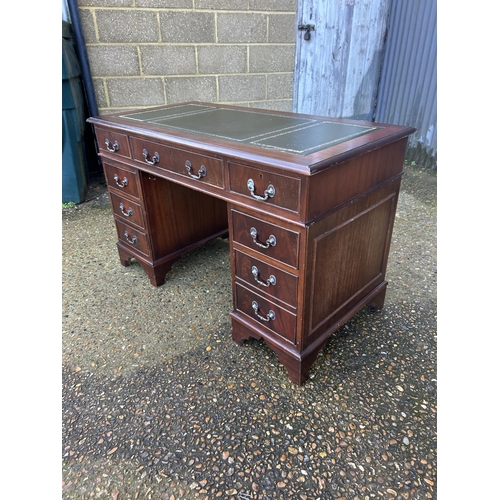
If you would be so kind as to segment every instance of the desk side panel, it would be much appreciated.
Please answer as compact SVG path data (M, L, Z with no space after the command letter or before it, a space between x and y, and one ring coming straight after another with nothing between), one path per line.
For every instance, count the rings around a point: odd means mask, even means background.
M309 180L306 221L315 221L338 207L343 203L372 189L402 172L406 150L407 139L406 137L399 140L331 167L311 176Z
M366 304L371 303L372 295L386 286L385 276L401 178L401 176L338 210L310 227L308 240L306 281L304 296L303 351L316 342L323 343L330 335Z

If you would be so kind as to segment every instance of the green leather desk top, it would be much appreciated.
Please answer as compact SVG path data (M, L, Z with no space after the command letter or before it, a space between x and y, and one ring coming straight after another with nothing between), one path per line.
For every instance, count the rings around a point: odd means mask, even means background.
M303 156L352 139L363 135L378 129L378 127L327 121L301 116L292 116L270 113L263 113L253 109L230 109L201 104L190 103L166 108L149 110L123 114L119 118L145 124L149 124L236 142Z

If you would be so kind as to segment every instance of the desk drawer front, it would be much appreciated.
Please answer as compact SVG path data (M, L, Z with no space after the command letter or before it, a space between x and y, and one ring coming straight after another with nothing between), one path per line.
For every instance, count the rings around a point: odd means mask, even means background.
M220 159L194 153L136 138L131 138L132 152L133 158L139 162L157 166L157 167L182 175L188 179L192 179L197 182L207 183L213 185L224 188L223 161Z
M265 299L259 295L248 290L236 283L236 308L261 325L264 326L288 341L295 343L296 335L296 316L288 311Z
M124 169L107 163L103 163L108 188L112 188L133 197L140 199L140 191L138 175L137 171L134 169Z
M95 131L100 152L102 153L130 158L130 150L127 135L122 134L106 129L102 129L96 128Z
M299 212L300 192L300 180L296 178L286 176L234 163L229 163L230 190L257 200L262 204L267 204L287 209L295 212Z
M233 240L247 247L293 267L298 268L299 233L295 232L251 216L232 210Z
M118 235L120 241L126 244L129 248L140 252L146 255L150 255L149 254L148 244L146 234L130 225L124 223L116 219L115 219Z
M144 219L142 210L141 205L116 194L110 192L110 196L111 202L113 209L114 214L118 217L125 220L127 224L130 223L138 226L144 229Z
M260 293L264 293L272 298L278 299L295 308L297 305L297 291L298 277L283 271L276 267L265 263L260 260L235 250L235 270L236 276L252 286L257 288Z

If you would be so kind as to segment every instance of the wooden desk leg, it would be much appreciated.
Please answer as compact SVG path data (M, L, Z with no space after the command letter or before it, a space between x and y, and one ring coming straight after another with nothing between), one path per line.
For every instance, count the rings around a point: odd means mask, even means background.
M295 355L269 340L252 327L242 318L237 316L237 314L232 313L232 338L238 345L242 345L246 341L252 338L259 340L262 339L265 341L268 348L275 352L281 364L286 368L289 380L296 385L302 385L308 378L310 369L327 339L320 345L315 347L313 351L308 352L305 356L301 358Z
M309 372L323 346L323 344L313 351L309 353L305 357L298 359L287 352L283 350L274 349L280 362L284 365L287 370L289 380L293 383L300 386L309 378Z
M117 246L120 260L122 266L127 267L131 264L131 259L134 257L130 253L126 251L118 244Z
M378 311L382 309L384 305L387 287L388 282L384 282L384 285L382 289L367 305L372 311Z
M121 264L125 267L130 266L132 257L136 259L148 276L152 285L156 287L161 286L165 283L167 273L170 271L173 265L180 257L173 258L167 261L161 262L163 263L153 265L143 261L130 253L119 244L117 244Z
M165 282L167 273L170 271L173 265L178 259L172 259L174 260L167 261L159 265L151 266L144 263L141 263L144 270L148 275L149 278L152 285L157 287L162 286Z

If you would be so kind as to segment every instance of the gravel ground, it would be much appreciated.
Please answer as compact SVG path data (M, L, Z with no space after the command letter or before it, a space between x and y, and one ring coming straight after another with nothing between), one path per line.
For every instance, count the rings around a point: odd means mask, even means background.
M362 310L332 337L311 369L309 380L300 388L288 381L286 370L263 342L252 340L239 347L231 338L229 316L232 306L228 241L218 239L184 256L174 266L164 286L155 288L136 262L126 269L119 264L111 206L103 184L92 185L85 203L62 212L63 247L62 422L62 499L69 499L268 499L437 499L436 252L436 173L406 167L397 213L387 275L389 285L384 309L378 313Z

